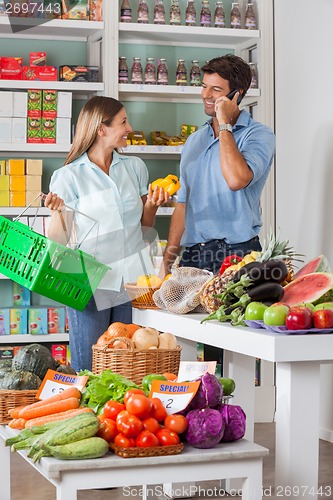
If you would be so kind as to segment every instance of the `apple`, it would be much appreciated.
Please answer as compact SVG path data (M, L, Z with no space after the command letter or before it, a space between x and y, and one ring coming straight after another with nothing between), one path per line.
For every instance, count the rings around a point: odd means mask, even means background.
M264 323L270 326L283 326L286 322L286 318L288 314L290 309L288 305L282 302L278 302L273 304L265 309L263 319Z
M263 303L254 301L249 303L246 307L245 312L245 319L248 320L263 320L263 316L265 311L268 307Z
M312 315L311 311L308 307L304 306L294 306L289 309L289 312L286 318L286 326L288 330L306 330L312 328Z
M319 329L332 328L333 326L333 309L329 308L325 309L323 309L314 311L312 314L313 323L314 327Z

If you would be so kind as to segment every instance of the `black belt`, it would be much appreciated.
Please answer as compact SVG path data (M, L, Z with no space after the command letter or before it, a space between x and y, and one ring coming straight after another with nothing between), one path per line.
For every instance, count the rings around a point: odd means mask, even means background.
M219 243L222 245L239 245L248 244L259 240L259 236L256 236L251 239L247 241L243 242L235 243L228 243L223 239L217 239L209 240L209 241L196 244L190 247L186 247L187 251L191 251L197 249L202 249L206 246L213 244Z

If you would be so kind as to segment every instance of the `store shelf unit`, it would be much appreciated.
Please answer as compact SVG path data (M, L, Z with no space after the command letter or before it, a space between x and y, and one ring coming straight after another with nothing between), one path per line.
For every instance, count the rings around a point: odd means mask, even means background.
M68 333L60 333L58 334L52 334L38 335L26 334L0 335L0 344L8 344L12 345L12 344L35 343L64 342L68 342Z

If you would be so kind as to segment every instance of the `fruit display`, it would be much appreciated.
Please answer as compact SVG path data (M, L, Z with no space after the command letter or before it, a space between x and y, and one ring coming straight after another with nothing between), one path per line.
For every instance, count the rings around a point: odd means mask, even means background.
M284 288L284 292L283 299L288 305L293 306L297 304L305 302L318 303L333 300L333 273L320 273L315 272L315 273L306 274L294 280L286 286Z

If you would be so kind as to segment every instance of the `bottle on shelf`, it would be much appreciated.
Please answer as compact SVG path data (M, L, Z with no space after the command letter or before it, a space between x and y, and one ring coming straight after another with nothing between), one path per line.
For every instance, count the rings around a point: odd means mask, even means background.
M257 30L256 15L253 3L248 3L246 7L245 18L245 29L253 30Z
M186 9L185 18L185 25L188 26L196 26L196 11L195 7L194 0L188 0Z
M181 25L181 11L180 7L179 0L171 0L170 15L170 25Z
M120 83L128 83L128 67L126 57L122 56L120 57L119 58L119 62L118 81Z
M141 58L139 57L133 57L133 60L131 72L131 82L134 84L142 84L143 82L143 74L141 62Z
M166 62L166 59L162 58L158 60L157 79L157 84L160 85L168 85L168 70Z
M225 13L223 3L222 1L217 1L216 4L214 16L214 27L223 28L225 28Z
M230 27L234 29L240 29L241 27L241 15L238 2L233 2L232 5L232 7L230 15Z
M209 2L209 0L202 0L202 4L200 16L200 26L205 27L211 27L211 12Z
M154 61L154 58L148 57L146 61L145 71L144 76L144 83L147 84L155 85L156 83L156 69Z
M176 85L179 86L186 86L187 84L187 71L184 59L178 59L177 63L176 74Z
M200 86L201 84L201 72L198 60L192 60L192 65L190 71L190 85L193 86Z
M137 22L143 24L148 24L149 22L149 10L146 0L139 0L138 11L138 18Z
M165 9L164 5L163 0L155 0L154 11L154 24L163 25L165 25Z
M249 65L251 69L252 78L251 81L250 88L258 88L257 68L257 67L256 63L249 63Z
M129 23L132 21L132 11L131 7L130 0L122 0L120 10L120 22L124 22Z

